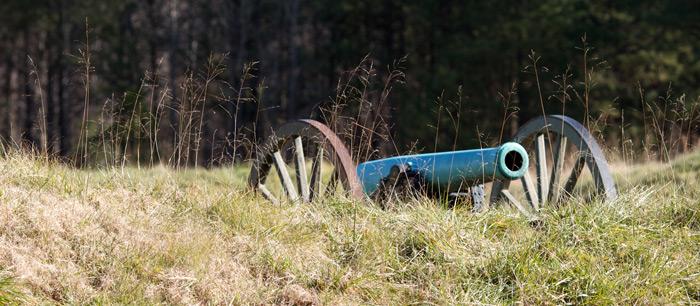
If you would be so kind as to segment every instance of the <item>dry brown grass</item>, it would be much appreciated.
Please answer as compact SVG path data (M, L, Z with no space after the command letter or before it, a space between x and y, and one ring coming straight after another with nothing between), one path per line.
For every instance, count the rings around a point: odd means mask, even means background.
M697 185L700 160L696 154L671 165L660 164L616 170L624 193L619 200L609 204L572 202L558 209L545 209L542 228L533 228L513 210L501 209L473 215L468 208L449 209L430 202L411 202L387 211L374 206L331 198L319 203L275 206L249 194L243 186L247 168L175 171L168 168L112 170L75 170L22 155L10 155L0 160L0 268L10 281L0 283L0 297L28 304L62 303L135 304L393 304L423 303L442 304L474 303L577 304L624 303L659 304L700 302L700 220Z
M153 170L163 175L155 185L138 182L122 184L127 178L114 173L75 173L58 166L45 167L32 160L19 158L3 162L4 174L0 176L3 185L0 210L1 254L0 265L9 270L22 285L26 301L30 303L40 303L47 300L71 303L106 300L115 302L138 301L142 302L157 301L179 304L192 304L203 301L216 303L230 300L234 297L250 301L259 300L257 288L264 287L262 280L249 273L244 260L235 256L236 251L247 248L248 241L243 237L236 239L225 239L220 230L201 219L187 218L187 211L181 211L177 206L191 199L182 192L197 194L202 191L180 190L165 170Z

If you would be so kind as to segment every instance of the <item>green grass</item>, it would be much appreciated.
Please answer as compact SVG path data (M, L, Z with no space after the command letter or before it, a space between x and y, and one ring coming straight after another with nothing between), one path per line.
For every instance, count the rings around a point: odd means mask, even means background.
M178 171L163 168L119 171L75 170L16 154L0 160L0 268L0 303L194 304L199 303L267 304L271 303L378 304L431 303L435 304L510 303L541 304L700 304L700 154L680 158L671 165L653 164L615 169L621 197L612 203L583 203L572 201L558 208L544 209L542 226L534 228L512 209L500 208L481 214L472 214L467 207L451 209L428 201L414 201L384 211L376 206L334 198L311 204L274 206L245 189L246 168Z

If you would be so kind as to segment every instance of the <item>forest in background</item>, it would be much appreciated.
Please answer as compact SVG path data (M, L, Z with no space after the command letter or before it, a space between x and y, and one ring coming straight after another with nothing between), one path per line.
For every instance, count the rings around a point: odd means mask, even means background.
M698 136L700 61L700 3L693 1L580 1L572 0L506 1L290 0L286 1L118 0L5 0L0 8L0 132L4 145L28 147L79 165L126 164L214 165L250 158L252 145L270 133L271 128L291 119L311 117L338 124L353 137L363 139L378 155L409 150L439 150L493 144L513 133L518 125L540 114L567 114L585 123L623 159L666 158L693 148Z

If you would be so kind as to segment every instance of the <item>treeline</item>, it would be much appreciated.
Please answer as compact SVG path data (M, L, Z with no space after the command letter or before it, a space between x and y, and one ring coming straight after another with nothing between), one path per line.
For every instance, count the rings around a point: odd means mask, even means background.
M700 68L700 5L694 1L506 1L232 0L84 0L5 0L0 7L0 134L5 144L24 146L80 164L123 163L187 165L213 165L250 157L252 144L270 134L270 128L290 119L312 117L328 121L339 119L354 122L343 130L356 138L373 139L367 145L377 152L464 147L493 142L514 132L519 124L542 113L564 113L585 122L621 156L632 159L643 151L645 157L667 157L689 149L697 142Z

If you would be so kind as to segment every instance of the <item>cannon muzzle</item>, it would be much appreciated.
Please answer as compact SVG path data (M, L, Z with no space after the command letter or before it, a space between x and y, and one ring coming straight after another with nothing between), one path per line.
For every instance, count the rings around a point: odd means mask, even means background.
M526 173L529 164L528 155L524 148L519 143L509 142L498 147L468 150L420 154L391 157L365 162L358 165L357 170L364 192L369 195L373 194L381 185L383 179L389 177L393 168L398 167L419 175L432 189L442 192L450 192L481 183L491 182L495 179L512 180L518 179Z

